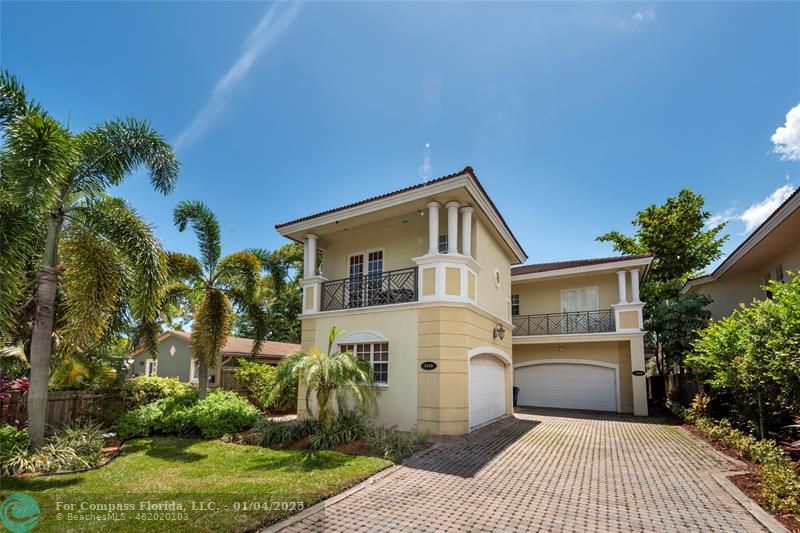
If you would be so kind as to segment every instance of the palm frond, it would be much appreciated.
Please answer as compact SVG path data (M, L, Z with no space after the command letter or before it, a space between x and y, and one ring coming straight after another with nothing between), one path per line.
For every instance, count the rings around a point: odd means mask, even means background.
M0 70L0 125L4 126L18 119L31 111L41 112L40 106L33 101L28 99L24 86L17 78L6 69Z
M119 184L126 176L137 168L143 166L147 169L152 186L158 191L164 194L171 192L177 180L180 166L171 147L159 133L146 121L129 118L124 120L112 120L79 134L78 139L83 155L76 177L79 181L81 189L93 192L104 190L109 185Z
M169 273L168 275L170 280L186 280L199 286L203 283L203 272L202 267L195 257L190 255L176 252L167 252L166 255Z
M131 271L132 286L129 295L129 306L134 319L141 323L151 322L156 319L162 299L162 292L167 280L167 270L166 257L152 227L143 221L139 214L123 200L109 196L87 198L73 208L71 223L81 224L113 243Z
M31 210L23 206L10 205L0 198L0 295L0 337L8 336L15 327L21 306L26 296L32 288L28 274L32 265L36 263L43 247L42 243L44 236L41 217Z
M213 273L221 254L221 242L219 222L213 212L202 201L181 201L176 206L173 212L173 221L181 232L185 230L187 226L191 225L198 239L202 263L206 270Z
M225 257L219 262L216 275L214 279L218 284L227 288L235 289L248 303L255 299L260 279L261 263L257 257L250 252L243 251L231 254Z
M210 366L217 364L220 353L227 340L232 332L234 317L233 309L227 297L220 289L208 289L195 315L192 330L192 352L196 360L205 362Z

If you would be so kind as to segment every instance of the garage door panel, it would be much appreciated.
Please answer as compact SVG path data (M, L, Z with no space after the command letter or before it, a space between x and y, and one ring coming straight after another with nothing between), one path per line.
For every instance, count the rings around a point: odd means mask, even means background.
M493 356L487 355L474 356L470 361L469 388L470 403L469 416L470 427L474 427L505 415L505 375L504 364Z
M515 385L520 388L518 405L608 411L617 411L617 394L616 373L613 368L586 364L575 364L554 363L525 366L515 370Z

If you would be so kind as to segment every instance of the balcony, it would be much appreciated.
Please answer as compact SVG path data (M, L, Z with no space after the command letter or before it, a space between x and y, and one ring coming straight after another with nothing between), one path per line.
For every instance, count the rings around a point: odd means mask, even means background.
M513 329L512 336L525 336L598 333L615 331L614 310L597 310L593 311L572 312L526 315L512 316Z
M329 311L377 306L401 303L413 302L418 300L418 267L409 268L323 282L321 292L321 311Z

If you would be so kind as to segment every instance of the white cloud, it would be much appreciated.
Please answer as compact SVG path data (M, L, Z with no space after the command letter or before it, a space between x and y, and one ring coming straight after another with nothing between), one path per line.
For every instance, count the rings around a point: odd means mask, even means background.
M188 146L203 137L226 108L232 92L246 77L255 62L275 44L288 30L300 10L300 3L296 1L274 3L261 19L244 42L242 52L226 73L218 80L208 101L205 105L197 114L194 119L178 136L174 143L175 150L179 150Z
M634 22L641 23L645 23L650 22L654 20L656 16L654 8L650 7L651 8L642 9L638 10L631 18Z
M795 161L800 159L800 104L789 110L786 116L785 124L781 127L777 128L771 139L775 146L774 152L781 155L781 159Z
M706 222L706 227L710 229L718 226L721 224L726 223L733 219L737 217L735 207L730 207L722 212L717 214L712 215Z
M752 205L743 212L737 217L745 223L746 228L746 232L750 232L763 222L768 217L794 192L795 188L792 184L787 183L774 191L765 199Z

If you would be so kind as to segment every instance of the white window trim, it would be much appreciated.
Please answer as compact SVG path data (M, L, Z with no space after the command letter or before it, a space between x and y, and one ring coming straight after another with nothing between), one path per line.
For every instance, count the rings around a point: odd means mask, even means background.
M387 257L385 248L376 248L358 251L348 254L345 260L345 278L350 280L350 258L357 256L363 256L363 271L362 276L366 276L368 273L368 258L370 253L378 252L382 252L382 272L386 272L386 259Z
M583 311L577 311L580 312L595 311L600 310L599 305L599 290L597 286L588 286L584 287L580 287L565 289L561 289L560 294L560 309L563 309L564 305L564 295L566 292L579 291L589 289L594 289L595 293L595 299L593 308Z
M354 345L354 355L359 356L355 352L355 344L368 344L370 347L370 356L369 361L370 367L374 379L374 344L391 344L386 340L381 340L369 342L342 342L337 340L338 346L341 352L343 349L343 345ZM377 361L380 363L386 363L387 367L387 382L381 382L375 381L373 386L383 389L388 388L389 384L388 379L388 375L390 371L390 362L388 358L390 354L390 349L387 345L387 361Z
M157 376L157 362L159 362L155 359L148 359L146 360L145 361L145 375L149 377L150 376ZM150 366L152 362L153 368L152 374L150 371Z
M519 294L512 294L510 299L509 301L511 305L511 315L512 317L517 316L521 316L521 299ZM514 296L516 296L517 300L516 306L517 308L517 312L515 315L513 311L514 307Z
M199 375L197 379L194 376L196 366L197 366L193 357L191 357L190 360L189 383L198 383L199 381Z

